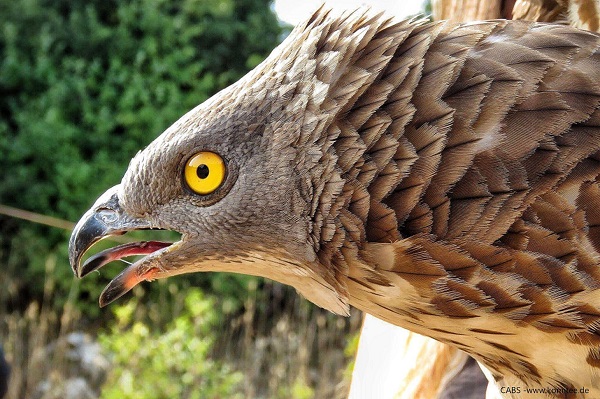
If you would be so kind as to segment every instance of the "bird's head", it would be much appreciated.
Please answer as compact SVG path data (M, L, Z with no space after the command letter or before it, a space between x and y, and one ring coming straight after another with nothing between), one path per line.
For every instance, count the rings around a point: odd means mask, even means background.
M318 37L312 38L304 33L311 30L305 26L297 29L267 60L241 80L189 112L133 158L120 184L106 191L77 223L70 240L70 261L76 276L82 277L111 261L132 255L147 255L129 266L106 287L100 298L101 305L108 304L141 282L187 273L205 271L225 271L267 277L292 286L315 304L344 315L348 310L345 285L331 266L324 263L320 254L320 236L327 223L322 203L330 203L341 190L340 179L327 152L327 143L322 139L332 115L320 111L328 86L315 77L315 61L310 59L310 51L315 52ZM83 255L94 243L105 237L141 229L165 229L181 233L181 240L172 244L155 241L124 244L99 253L82 262Z

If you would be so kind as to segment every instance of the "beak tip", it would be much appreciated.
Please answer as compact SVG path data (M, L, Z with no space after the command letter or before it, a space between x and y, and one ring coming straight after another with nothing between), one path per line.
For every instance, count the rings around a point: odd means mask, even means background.
M80 228L81 220L73 231L70 238L68 248L69 262L73 271L74 275L79 278L83 277L81 274L81 266L80 264L83 254L88 248L84 245L82 251L82 244L80 236L81 226Z
M97 217L96 213L92 211L88 211L76 225L71 235L68 248L70 265L76 277L81 278L86 275L85 265L81 265L81 261L83 256L90 247L106 235L108 231L108 227Z
M82 254L80 253L76 254L71 251L72 248L70 246L69 251L69 260L71 267L72 270L76 278L81 278L85 276L82 272L81 261Z
M79 262L78 261L75 263L71 262L71 267L74 274L76 278L81 278L84 276L81 274L81 270L79 266Z
M100 295L99 301L99 305L101 308L107 306L121 297L131 290L134 287L126 284L127 270L125 270L111 281L105 288Z

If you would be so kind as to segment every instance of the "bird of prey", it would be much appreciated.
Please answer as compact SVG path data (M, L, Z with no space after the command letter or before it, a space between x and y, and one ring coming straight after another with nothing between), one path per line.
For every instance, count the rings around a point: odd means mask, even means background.
M395 19L362 11L339 14L320 9L292 33L266 60L239 81L186 114L133 158L120 184L106 191L79 221L70 239L70 261L76 275L82 277L111 261L135 254L146 255L112 280L100 296L101 306L113 301L141 282L190 272L227 271L266 277L292 286L313 303L344 316L351 305L391 323L460 348L486 366L506 398L524 396L524 389L546 389L547 397L600 397L600 80L599 35L565 26L502 20L463 24ZM166 229L181 232L181 241L169 243L154 241L124 244L101 252L81 262L84 253L100 238L137 229Z

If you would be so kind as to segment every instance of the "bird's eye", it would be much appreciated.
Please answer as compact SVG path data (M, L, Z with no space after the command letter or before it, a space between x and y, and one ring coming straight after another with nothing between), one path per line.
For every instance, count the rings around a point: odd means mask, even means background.
M196 193L202 195L207 195L219 188L225 179L226 173L226 166L222 158L216 153L206 151L202 151L190 158L185 167L184 174L185 181L189 188Z

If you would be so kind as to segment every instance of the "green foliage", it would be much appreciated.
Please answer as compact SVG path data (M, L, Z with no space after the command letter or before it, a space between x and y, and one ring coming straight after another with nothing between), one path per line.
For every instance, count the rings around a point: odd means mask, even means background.
M191 289L187 292L184 308L180 315L167 324L164 332L160 333L142 321L134 321L134 311L137 304L133 300L115 308L114 312L118 322L109 332L100 335L100 343L113 355L113 366L109 378L103 389L102 397L108 399L133 399L188 398L192 399L209 398L231 398L242 397L240 384L242 380L242 374L233 371L226 365L209 358L209 353L215 339L217 328L217 312L212 301L204 297L199 289Z
M75 221L98 195L119 181L131 157L182 115L217 91L235 81L266 56L279 41L283 30L270 8L270 0L93 0L82 2L63 0L0 0L0 155L0 203ZM35 225L0 216L0 265L20 281L22 290L35 295L42 291L44 258L48 252L58 252L60 267L56 269L60 280L70 284L72 279L66 257L67 232ZM99 286L91 281L82 283L83 292L98 286L90 295L97 298Z
M349 360L345 370L344 371L344 378L351 382L353 372L355 365L356 356L357 356L360 339L360 330L348 336L346 347L344 349L344 353L345 357Z
M309 399L313 398L315 394L313 389L302 379L298 378L290 388L284 385L279 387L278 398L303 399Z
M432 18L432 4L431 0L427 0L424 4L424 12L425 16L428 16L431 20Z

